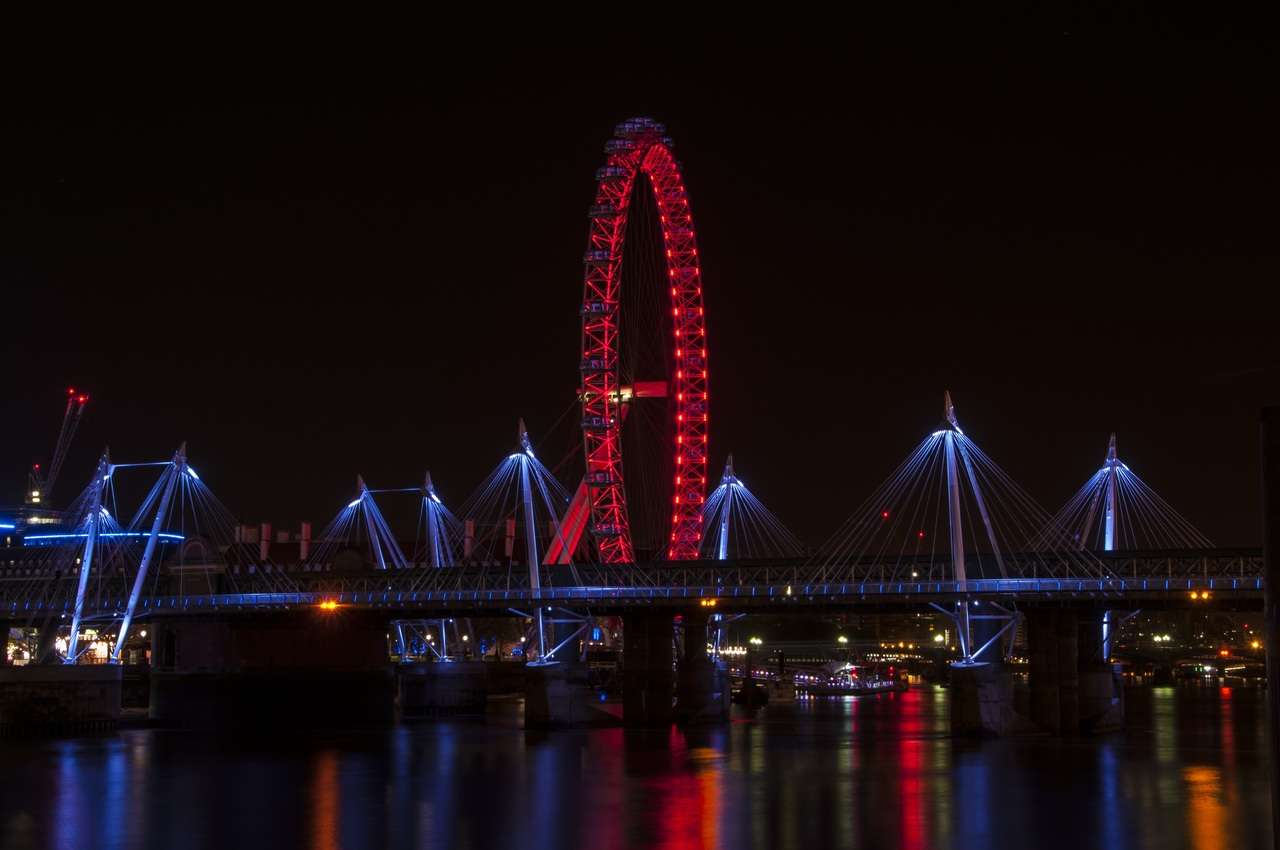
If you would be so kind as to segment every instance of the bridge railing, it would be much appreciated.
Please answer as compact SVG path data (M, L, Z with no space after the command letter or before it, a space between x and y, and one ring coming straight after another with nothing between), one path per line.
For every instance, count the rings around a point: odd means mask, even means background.
M898 576L882 579L869 569L815 571L812 565L798 560L754 562L697 561L626 565L543 566L541 572L542 593L531 594L527 569L519 565L469 565L432 569L329 571L272 566L268 569L207 571L198 578L175 571L158 576L143 604L148 611L241 598L243 605L287 604L295 595L301 605L315 598L357 598L364 604L450 600L580 600L710 598L741 599L868 597L968 594L1165 592L1202 587L1260 591L1263 559L1258 550L1216 550L1207 552L1137 553L1105 556L1110 575L1089 578L1044 576L970 578L962 588L948 577ZM74 602L74 574L67 570L33 571L31 567L0 567L0 615L17 619L66 610ZM88 595L87 606L101 616L124 606L126 582L107 582Z

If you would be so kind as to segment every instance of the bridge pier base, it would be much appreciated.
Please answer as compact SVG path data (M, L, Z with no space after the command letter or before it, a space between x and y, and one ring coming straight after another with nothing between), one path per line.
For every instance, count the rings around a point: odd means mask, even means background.
M1012 675L1001 663L978 662L970 664L956 664L950 668L950 725L952 734L959 736L1005 736L1029 731L1030 724L1014 711L1014 691Z
M673 721L674 662L672 615L662 612L644 611L623 615L623 672L624 724L631 726L657 726L668 725Z
M1106 611L1081 617L1078 664L1079 690L1079 722L1081 731L1093 733L1118 730L1124 723L1124 695L1123 678L1118 667L1112 664L1106 654L1107 646L1103 624Z
M579 623L561 622L549 627L549 646L564 644L555 655L555 663L545 665L533 664L525 667L525 692L524 727L537 729L610 725L617 724L617 717L603 710L597 691L591 687L581 648L582 636L574 638L574 632L579 630Z
M1079 731L1078 617L1074 611L1054 610L1030 610L1027 614L1030 673L1029 678L1031 719L1040 729L1054 734L1072 735Z
M402 718L410 719L464 715L483 715L486 711L488 692L485 662L402 663L395 668L398 704Z
M151 719L160 724L201 728L247 728L280 725L385 725L394 721L395 681L387 650L387 624L379 618L355 613L323 616L309 611L293 611L277 615L219 619L163 619L152 621Z
M30 663L36 665L55 664L60 663L55 651L59 621L54 619L49 615L37 630L35 651Z
M701 611L694 613L685 613L682 618L684 630L683 649L678 662L677 671L674 714L676 720L687 723L728 720L731 694L728 671L711 660L707 652L707 633L708 615Z
M0 734L60 734L114 729L119 721L121 709L121 668L117 665L54 665L7 666L0 670Z
M558 663L544 666L531 666L526 668L524 728L555 728L612 725L617 723L617 717L602 710L596 691L589 686L585 665Z
M406 720L486 714L488 696L524 694L526 685L526 669L524 663L497 661L466 661L436 662L398 664L395 668L397 699L400 717Z

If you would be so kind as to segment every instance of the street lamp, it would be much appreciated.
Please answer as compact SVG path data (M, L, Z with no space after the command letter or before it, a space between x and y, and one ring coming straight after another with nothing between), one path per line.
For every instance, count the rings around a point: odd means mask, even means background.
M749 643L754 646L758 646L762 645L763 641L758 637L752 636L754 637L749 638Z
M848 644L848 638L843 635L839 635L837 639L838 643L843 644Z

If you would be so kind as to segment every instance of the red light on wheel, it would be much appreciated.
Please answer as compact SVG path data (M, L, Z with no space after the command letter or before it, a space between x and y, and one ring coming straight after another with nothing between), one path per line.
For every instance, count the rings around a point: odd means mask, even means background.
M891 513L887 510L883 510L881 514L883 520L888 520Z
M922 529L917 532L918 539L924 539L925 535L925 533Z

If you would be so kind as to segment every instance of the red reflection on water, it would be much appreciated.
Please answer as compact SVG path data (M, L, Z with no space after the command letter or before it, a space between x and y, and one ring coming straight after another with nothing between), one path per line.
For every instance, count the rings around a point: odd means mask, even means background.
M592 739L589 755L592 774L598 774L590 784L593 803L582 808L582 824L583 846L616 847L624 846L625 796L621 778L625 775L624 756L624 731L619 727L599 731Z
M722 755L711 747L688 747L682 735L673 729L671 739L671 754L683 756L684 762L677 770L659 780L656 787L658 816L658 840L655 846L661 850L709 850L720 846Z
M894 732L898 738L899 805L900 846L906 850L923 850L926 845L924 754L925 741L920 738L924 731L922 693L916 689L891 696L900 701Z

